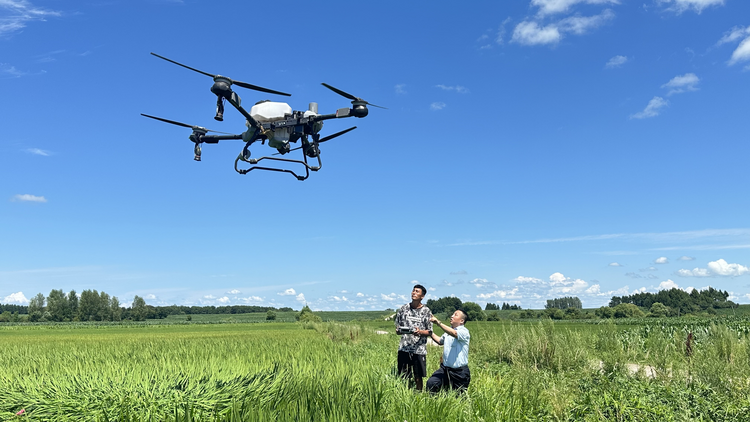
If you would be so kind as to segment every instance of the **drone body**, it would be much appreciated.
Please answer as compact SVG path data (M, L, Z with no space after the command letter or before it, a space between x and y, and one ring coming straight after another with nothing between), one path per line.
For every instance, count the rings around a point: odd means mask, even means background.
M288 94L233 80L224 76L210 74L184 65L153 53L150 54L199 73L212 77L215 81L210 91L217 96L217 106L215 120L223 122L224 102L227 101L245 117L247 130L240 134L208 135L208 132L223 133L192 125L144 114L143 116L194 130L188 138L194 143L195 161L201 161L201 143L213 144L223 140L242 140L246 144L235 161L235 170L240 174L246 174L253 170L265 170L290 173L300 180L308 179L310 171L317 171L322 167L319 145L324 142L356 129L356 126L322 138L319 133L325 120L352 117L362 118L368 115L367 105L382 108L324 83L324 86L352 101L352 108L341 108L332 114L318 114L318 104L313 102L306 111L294 111L290 105L286 103L266 100L257 102L248 112L241 104L241 99L230 87L234 85L258 91L288 96ZM251 159L250 146L257 141L265 142L278 151L275 155L282 155L301 148L303 160L288 159L269 156ZM289 169L259 166L258 163L263 160L300 164L305 167L305 175L301 176ZM239 169L237 164L241 161L251 164L251 168ZM317 158L317 165L309 165L308 158ZM301 146L292 149L290 144L300 141Z

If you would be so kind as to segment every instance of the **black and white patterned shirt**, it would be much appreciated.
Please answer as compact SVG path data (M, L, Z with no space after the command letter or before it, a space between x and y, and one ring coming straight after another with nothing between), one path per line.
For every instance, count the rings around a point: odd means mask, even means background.
M397 329L400 327L407 327L412 329L427 330L432 331L432 322L430 322L431 312L427 306L423 306L415 309L411 308L410 304L404 304L398 311L395 320L395 325ZM421 336L410 334L403 334L400 339L399 350L414 354L427 355L426 345L428 336Z

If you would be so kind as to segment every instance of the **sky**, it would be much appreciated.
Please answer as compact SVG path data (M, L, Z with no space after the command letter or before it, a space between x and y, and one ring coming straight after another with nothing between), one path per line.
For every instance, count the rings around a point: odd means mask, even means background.
M27 304L30 297L53 289L106 291L128 306L137 294L153 305L250 305L337 310L381 310L405 304L414 283L428 287L427 299L454 295L466 301L516 304L538 310L551 298L577 295L587 309L606 305L612 297L672 288L726 290L737 303L750 303L750 179L749 175L750 2L739 0L539 0L480 2L284 2L169 0L0 0L0 303ZM287 102L298 111L315 101L323 114L351 104L320 84L324 82L388 109L370 108L369 117L325 121L323 136L354 126L358 129L320 146L323 167L303 183L284 173L256 171L239 176L232 166L243 145L234 140L204 146L202 162L194 162L189 130L142 117L141 112L233 134L245 131L244 118L228 105L223 123L213 120L216 101L209 78L151 56L150 51L210 73L293 94L288 97L235 88L247 106L264 99ZM276 152L265 144L251 147L254 158Z

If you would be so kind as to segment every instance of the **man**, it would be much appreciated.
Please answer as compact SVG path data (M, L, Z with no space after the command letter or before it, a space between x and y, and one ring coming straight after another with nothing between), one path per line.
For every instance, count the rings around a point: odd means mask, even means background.
M431 334L433 340L444 347L440 368L434 372L427 382L427 388L432 394L444 388L451 388L462 392L468 388L470 381L470 373L468 365L468 357L470 338L470 333L464 325L467 317L463 311L457 309L450 318L450 326L445 325L432 316L430 321L437 324L445 332L441 337Z
M398 370L403 378L413 377L418 391L423 391L423 379L426 375L426 347L427 339L432 333L431 313L429 308L420 303L428 291L423 285L416 284L411 293L411 302L401 307L396 314L395 323L397 334L402 334L398 351Z

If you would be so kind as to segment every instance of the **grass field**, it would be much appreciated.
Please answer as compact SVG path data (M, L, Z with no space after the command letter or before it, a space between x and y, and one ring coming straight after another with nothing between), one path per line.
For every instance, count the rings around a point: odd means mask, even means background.
M505 420L592 421L615 420L648 421L750 420L750 341L746 319L708 320L657 321L642 319L624 325L539 321L470 323L472 385L465 396L417 394L394 374L398 336L374 334L377 329L393 330L393 323L379 320L358 323L178 324L0 326L0 420L142 420L165 421L212 420L393 421L501 421ZM429 349L428 371L438 368L439 348ZM694 332L691 357L686 356L686 331Z

